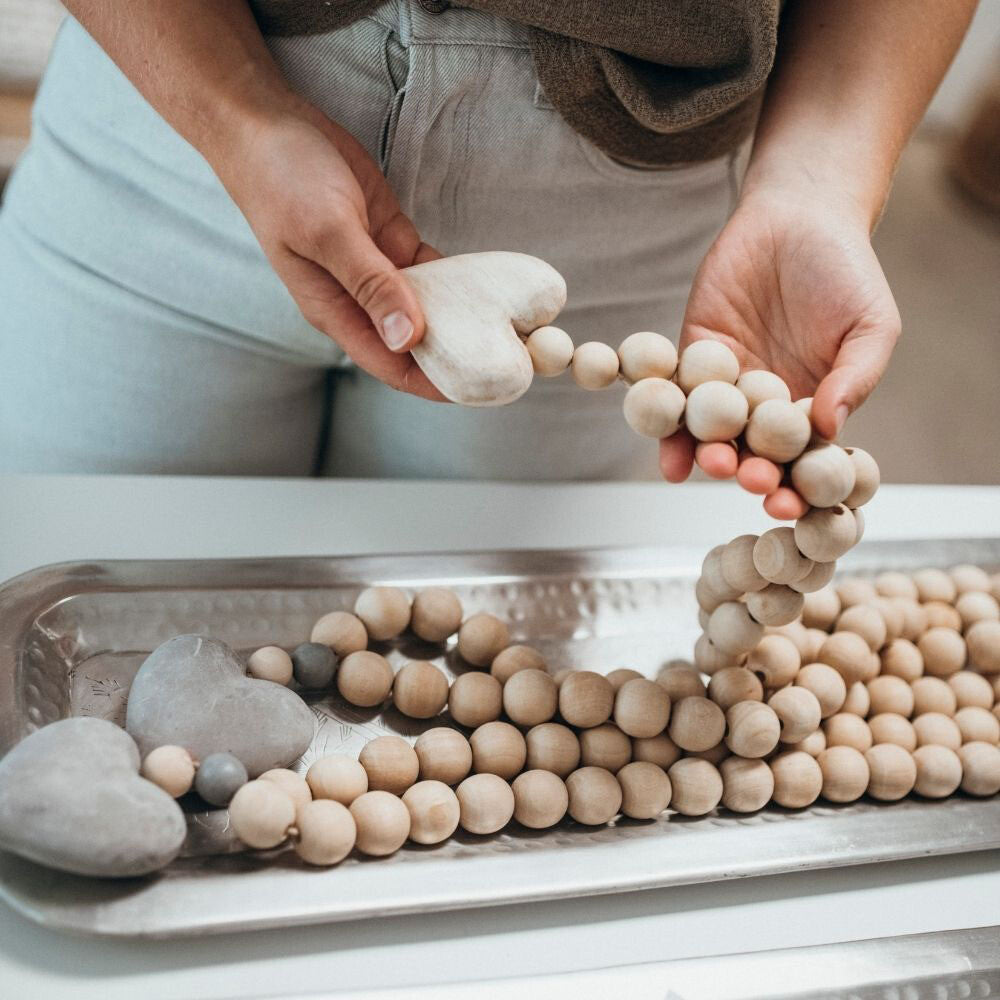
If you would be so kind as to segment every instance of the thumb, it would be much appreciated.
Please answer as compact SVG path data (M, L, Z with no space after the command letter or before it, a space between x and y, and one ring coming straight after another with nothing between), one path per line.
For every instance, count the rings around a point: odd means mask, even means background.
M850 333L842 342L832 369L820 383L814 395L811 411L812 424L822 437L832 441L837 438L848 416L864 402L875 388L885 372L896 342L900 334L898 315L894 321L879 327Z
M376 245L359 220L353 220L332 229L316 261L325 267L365 312L387 348L394 353L407 352L422 339L425 326L421 308L413 290L401 272Z

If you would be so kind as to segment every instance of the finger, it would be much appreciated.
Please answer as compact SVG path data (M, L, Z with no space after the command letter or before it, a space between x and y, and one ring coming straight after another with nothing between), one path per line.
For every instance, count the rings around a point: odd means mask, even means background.
M788 487L780 487L765 498L763 505L765 512L775 519L782 520L796 520L804 515L809 509L808 505L795 491Z
M767 459L758 456L751 455L741 459L736 475L737 481L743 489L752 494L767 496L775 492L781 484L782 471L778 465Z
M681 429L671 436L660 440L660 466L662 475L667 482L680 483L687 479L691 472L693 466L695 449L695 441L688 431Z
M413 263L417 264L439 259L441 259L444 255L431 245L425 243L421 243L416 252Z
M729 479L736 475L738 464L737 451L733 445L722 442L702 443L696 444L695 459L700 468L709 476L714 479Z
M814 395L811 416L814 427L826 439L835 440L848 416L864 402L874 389L885 372L900 331L898 316L879 327L849 334L842 343L831 371L820 383Z

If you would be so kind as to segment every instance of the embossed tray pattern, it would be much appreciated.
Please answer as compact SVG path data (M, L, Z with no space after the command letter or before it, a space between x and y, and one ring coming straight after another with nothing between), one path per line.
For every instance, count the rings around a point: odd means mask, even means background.
M669 549L437 554L408 556L68 564L35 570L0 587L0 753L35 728L67 715L86 714L122 721L130 681L148 651L173 634L196 632L219 637L245 653L268 642L290 647L307 638L312 623L322 612L351 606L358 589L373 582L413 588L438 583L455 587L468 611L490 610L511 623L514 638L540 648L554 670L567 666L603 671L626 665L652 676L669 659L688 656L698 632L693 587L703 553L686 547ZM1000 847L1000 802L957 797L944 803L909 800L890 806L870 803L792 811L771 807L751 817L720 812L699 820L667 813L656 822L623 821L595 830L569 822L542 833L513 826L492 839L459 834L438 849L408 845L389 860L350 859L328 872L311 869L286 850L263 856L239 853L224 811L190 812L185 854L159 876L122 883L57 874L0 853L0 895L16 909L47 925L94 934L162 936L304 923L587 894ZM331 695L309 697L317 726L311 749L293 766L304 770L315 757L334 752L357 753L367 740L387 731L412 739L441 719L418 723L394 711L360 710ZM844 561L845 568L862 573L971 561L994 569L1000 566L1000 539L865 544ZM453 650L406 638L380 648L397 668L408 658L432 659L453 675L458 668Z

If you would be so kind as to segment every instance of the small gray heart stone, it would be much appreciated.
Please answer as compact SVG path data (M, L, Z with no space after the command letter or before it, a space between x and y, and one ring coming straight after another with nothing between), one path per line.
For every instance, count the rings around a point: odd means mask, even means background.
M114 723L91 717L72 717L50 724L26 737L0 761L0 847L44 865L72 873L95 876L138 876L163 868L178 854L186 834L186 823L179 805L159 787L139 776L140 755L132 738Z
M272 768L284 767L303 754L310 744L314 729L313 712L295 692L276 683L247 677L244 664L230 648L220 641L195 635L183 635L168 640L155 649L143 663L133 681L127 702L126 729L136 742L143 757L158 746L172 744L183 746L199 761L216 752L230 752L244 764L251 779Z

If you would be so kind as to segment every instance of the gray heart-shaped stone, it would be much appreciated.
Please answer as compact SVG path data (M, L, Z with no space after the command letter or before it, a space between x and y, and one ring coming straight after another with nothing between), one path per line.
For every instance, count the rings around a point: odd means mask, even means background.
M230 648L220 641L195 635L182 635L164 642L151 653L137 672L129 693L126 712L126 729L136 742L143 757L158 746L169 744L184 746L198 761L223 750L233 754L243 763L252 778L272 768L284 767L303 754L311 742L315 724L311 710L295 692L276 683L247 677L244 664Z
M163 868L178 854L186 834L186 821L177 803L159 787L139 776L140 756L132 737L111 722L91 717L72 717L51 724L27 736L0 761L0 847L52 868L90 876L138 876Z

